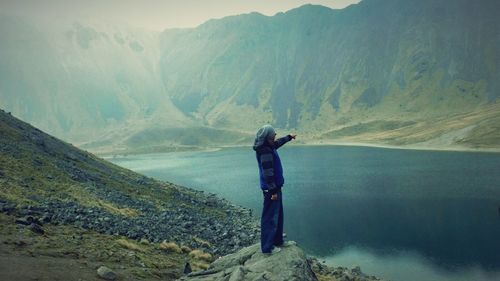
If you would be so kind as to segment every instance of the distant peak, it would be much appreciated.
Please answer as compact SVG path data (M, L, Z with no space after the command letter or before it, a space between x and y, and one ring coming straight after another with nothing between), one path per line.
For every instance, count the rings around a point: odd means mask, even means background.
M315 4L306 4L290 10L285 13L291 13L307 11L333 11L334 9L321 5Z
M269 16L267 16L258 12L251 12L249 13L240 14L236 15L232 15L221 18L215 19L210 19L198 26L197 28L199 27L206 26L210 26L214 24L229 23L231 23L235 21L248 20L256 20L265 18L269 18Z

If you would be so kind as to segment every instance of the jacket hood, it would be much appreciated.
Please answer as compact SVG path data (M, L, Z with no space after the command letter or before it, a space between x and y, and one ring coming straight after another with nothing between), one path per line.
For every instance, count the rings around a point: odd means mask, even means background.
M262 127L257 131L256 136L253 147L254 150L256 150L260 147L266 144L266 140L270 135L275 134L275 132L274 128L270 125L267 124Z

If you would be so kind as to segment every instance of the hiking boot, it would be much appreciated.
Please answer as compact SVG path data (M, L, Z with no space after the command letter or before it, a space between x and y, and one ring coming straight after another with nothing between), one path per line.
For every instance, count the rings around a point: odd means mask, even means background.
M281 248L291 246L297 245L298 244L294 241L287 241L282 244L280 245L275 245L275 247L279 247Z

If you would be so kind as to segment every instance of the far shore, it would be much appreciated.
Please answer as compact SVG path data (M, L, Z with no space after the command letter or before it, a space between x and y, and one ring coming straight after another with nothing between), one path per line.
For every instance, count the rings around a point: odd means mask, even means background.
M402 146L383 144L365 143L357 142L310 142L312 143L297 144L295 145L314 146L345 146L368 147L381 148L392 149L413 150L436 151L444 151L467 152L475 152L496 153L500 153L500 148L474 148L458 146L442 147L435 146L413 145L402 145Z
M433 151L464 152L498 153L500 153L500 148L474 148L457 146L445 147L428 146L418 145L404 145L402 146L383 144L356 142L336 142L324 141L322 142L305 142L291 143L288 145L297 146L340 146L363 147L368 147L388 149L410 150ZM96 154L103 158L108 159L119 156L155 154L164 153L189 152L215 152L227 148L232 148L247 147L251 148L251 144L247 145L237 144L232 145L210 146L203 147L201 146L195 146L191 147L187 146L171 147L174 149L167 149L163 151L154 151L150 152L129 150L130 151L113 151L102 153L96 152Z

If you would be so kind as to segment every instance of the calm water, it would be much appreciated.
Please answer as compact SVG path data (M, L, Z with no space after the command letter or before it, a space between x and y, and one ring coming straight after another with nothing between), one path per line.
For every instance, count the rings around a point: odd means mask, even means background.
M289 146L280 149L286 181L283 191L285 210L285 230L291 240L297 241L306 252L325 260L330 264L347 266L360 265L365 272L394 280L500 280L500 154L480 153L397 150L376 148L324 146L320 147ZM212 152L190 152L144 155L110 159L117 164L156 178L215 193L233 202L253 209L255 215L260 216L262 200L258 182L258 174L254 152L249 148L235 148Z

